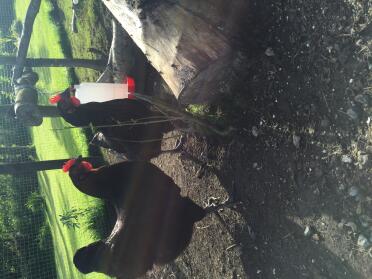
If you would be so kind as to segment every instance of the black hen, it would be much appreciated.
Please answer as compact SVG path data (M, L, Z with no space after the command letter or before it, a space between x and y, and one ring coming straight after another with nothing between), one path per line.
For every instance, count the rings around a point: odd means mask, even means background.
M144 274L152 268L153 264L164 264L173 260L185 249L191 240L194 223L200 220L206 215L207 211L194 203L189 198L181 196L179 188L172 179L151 163L143 162L125 162L93 169L89 163L74 158L65 164L64 170L68 171L74 185L82 192L88 195L107 200L113 204L117 213L117 221L109 237L105 239L91 244L78 250L74 257L74 264L82 273L99 272L112 276L116 276L120 278L135 278Z
M128 99L119 99L100 103L94 102L84 104L80 104L77 98L69 96L73 89L69 88L60 94L51 98L51 103L56 103L62 117L69 123L74 126L79 127L87 126L91 124L100 132L94 139L95 143L105 148L109 148L123 154L130 160L148 160L161 154L161 142L163 134L174 129L173 125L169 121L163 122L146 124L146 122L161 120L165 120L164 115L159 112L152 111L148 104L138 100ZM98 127L100 126L118 125L135 121L138 125L134 125L103 127Z

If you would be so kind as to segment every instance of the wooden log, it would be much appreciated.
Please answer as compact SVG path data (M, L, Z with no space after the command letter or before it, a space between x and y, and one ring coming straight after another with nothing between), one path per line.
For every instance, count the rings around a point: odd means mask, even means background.
M181 103L206 103L216 98L221 85L229 76L233 51L231 38L239 32L239 21L247 7L247 0L236 0L232 1L222 0L181 0L177 1L161 0L151 3L151 1L102 0L147 57L150 62L161 75ZM143 2L143 6L130 4Z
M16 65L13 71L13 77L12 79L14 83L22 74L23 69L27 55L27 53L32 33L33 27L34 22L37 14L38 14L40 8L41 0L31 0L30 4L27 11L25 20L23 26L21 37L19 45L17 54Z

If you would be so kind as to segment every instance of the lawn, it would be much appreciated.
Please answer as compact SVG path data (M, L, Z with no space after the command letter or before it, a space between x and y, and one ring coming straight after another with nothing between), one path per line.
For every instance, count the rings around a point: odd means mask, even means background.
M57 4L64 14L62 23L67 34L68 38L71 43L72 55L77 58L96 59L100 57L89 51L90 48L94 48L108 54L111 38L111 27L110 16L108 16L107 11L101 1L87 0L79 1L79 4L77 12L77 33L73 33L71 30L71 20L72 16L71 1L59 0L50 0ZM89 81L95 81L99 77L98 73L88 69L78 68L76 72L80 80Z
M59 219L59 215L72 208L83 209L87 207L96 205L97 201L82 194L75 189L68 176L60 170L39 172L38 176L41 193L46 197L47 211L47 217L52 231L58 278L107 278L99 273L88 276L82 276L73 265L72 260L75 251L80 247L94 241L90 233L84 229L84 220L79 220L81 227L74 230L63 225ZM32 138L36 148L37 155L39 160L47 160L68 158L80 155L88 155L87 139L81 129L69 129L55 130L68 126L60 117L53 119L45 119L42 125L31 129ZM42 1L41 8L35 22L28 57L62 58L63 54L56 26L50 20L48 13L52 7L49 1ZM65 88L69 85L70 81L67 70L63 68L45 68L36 70L41 75L37 87L42 91L41 98L42 103L46 103L48 95ZM15 5L16 17L23 22L29 1L21 0L16 0ZM92 79L98 74L92 71L82 71L84 79L88 77ZM72 3L67 1L68 5Z

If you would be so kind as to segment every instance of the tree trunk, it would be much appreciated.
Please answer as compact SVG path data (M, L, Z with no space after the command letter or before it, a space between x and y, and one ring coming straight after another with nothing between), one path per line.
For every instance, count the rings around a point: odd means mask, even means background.
M56 169L61 169L64 163L70 159L62 159L60 160L51 160L47 161L29 162L15 163L7 164L0 164L0 174L18 174L28 172L42 171ZM103 163L102 158L98 157L90 157L86 158L82 159L90 162L94 165L100 165Z
M24 66L29 67L69 67L74 68L78 67L89 68L97 70L103 70L106 65L106 61L102 60L80 59L61 59L39 58L28 58L24 60ZM0 55L0 65L16 65L17 61L17 57L11 56L4 56Z
M238 31L239 19L243 18L247 5L248 0L236 0L232 1L224 0L180 0L176 1L164 0L159 0L153 3L148 1L102 0L147 57L151 63L162 76L181 103L204 103L215 99L218 92L227 87L226 83L231 74L233 50L231 39ZM142 2L142 6L132 6L137 2Z
M14 83L22 74L26 59L29 45L33 29L33 25L37 14L38 14L40 8L41 0L32 0L28 8L23 26L22 32L20 40L17 54L16 65L13 72L13 77L12 79Z

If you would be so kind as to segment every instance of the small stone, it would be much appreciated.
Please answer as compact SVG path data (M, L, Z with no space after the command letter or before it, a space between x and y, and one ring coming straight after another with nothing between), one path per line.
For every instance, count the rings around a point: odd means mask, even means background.
M252 134L254 137L258 137L259 134L258 129L256 126L253 126L251 130Z
M339 229L343 229L345 224L344 222L339 222L337 225Z
M310 237L311 236L313 232L310 226L306 226L304 232L304 236L306 237Z
M293 143L296 148L299 148L300 146L301 137L296 135L293 135Z
M359 189L357 187L353 186L349 188L349 192L348 192L351 197L355 197L359 195Z
M269 57L271 57L275 55L275 54L272 48L270 47L268 47L265 51L265 55Z
M316 234L312 235L312 239L316 241L320 241L320 237L319 234L315 233Z
M360 234L357 241L357 245L365 249L369 247L370 245L370 244L368 240L364 235Z
M352 158L348 155L342 155L341 160L343 163L348 163L346 164L352 163Z
M350 109L347 110L346 114L353 120L358 120L358 116L357 112L354 111L356 110L354 110L350 108Z

